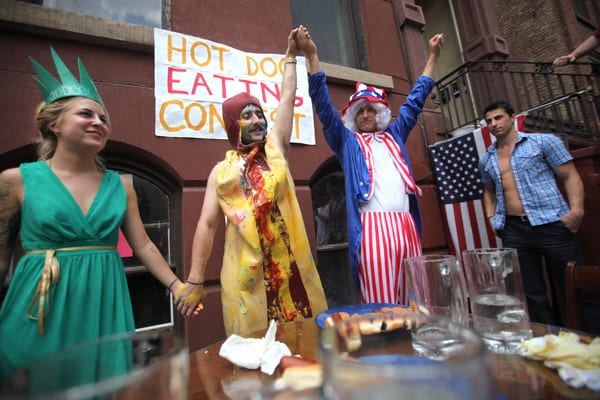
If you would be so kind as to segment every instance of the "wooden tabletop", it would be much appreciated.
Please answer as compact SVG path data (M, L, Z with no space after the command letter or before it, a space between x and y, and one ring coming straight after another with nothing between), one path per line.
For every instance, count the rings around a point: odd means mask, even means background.
M251 393L255 393L262 387L278 378L278 371L272 376L261 373L260 370L249 370L238 367L218 355L222 342L218 342L190 354L189 398L193 400L200 399L249 399ZM600 393L585 389L574 389L565 384L555 371L546 367L540 362L529 360L517 355L505 355L490 353L491 357L493 378L497 392L509 399L576 399L580 400L591 399L600 399ZM297 354L317 360L317 346L320 328L316 325L313 319L280 324L277 329L277 340L286 344L293 354ZM533 323L532 328L535 336L541 336L547 333L558 334L559 328ZM254 337L263 337L264 331L249 336ZM305 398L320 398L316 395Z

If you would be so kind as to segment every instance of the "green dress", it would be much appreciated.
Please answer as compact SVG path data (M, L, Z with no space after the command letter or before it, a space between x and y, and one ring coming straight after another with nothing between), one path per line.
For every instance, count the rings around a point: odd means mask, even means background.
M21 164L20 169L24 185L24 201L22 206L20 235L23 249L26 253L19 261L0 311L0 380L18 368L29 364L38 357L55 352L71 345L101 337L135 330L131 302L122 260L116 249L119 229L125 215L127 198L120 176L115 171L106 171L100 186L87 215L83 214L72 195L44 161ZM58 249L55 256L60 266L60 277L58 282L50 286L48 301L44 304L43 337L38 326L39 301L34 298L45 262L45 253L38 250ZM71 249L84 246L88 249Z

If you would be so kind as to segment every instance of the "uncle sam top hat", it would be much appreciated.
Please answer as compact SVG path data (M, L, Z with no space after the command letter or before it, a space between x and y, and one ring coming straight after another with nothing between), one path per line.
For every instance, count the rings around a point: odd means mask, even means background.
M349 97L349 103L341 110L341 117L344 124L351 131L357 131L355 119L359 109L363 107L369 102L376 109L377 113L376 119L377 121L377 128L382 131L388 127L391 119L391 113L386 100L387 95L383 89L377 88L372 86L368 86L361 82L356 82L356 92Z

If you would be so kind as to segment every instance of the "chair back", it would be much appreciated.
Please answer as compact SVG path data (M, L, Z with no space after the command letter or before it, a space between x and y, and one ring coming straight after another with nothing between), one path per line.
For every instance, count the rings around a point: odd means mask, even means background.
M590 265L578 264L574 261L569 261L566 266L565 273L566 317L566 325L568 328L585 331L586 329L583 316L582 289L600 292L600 265Z

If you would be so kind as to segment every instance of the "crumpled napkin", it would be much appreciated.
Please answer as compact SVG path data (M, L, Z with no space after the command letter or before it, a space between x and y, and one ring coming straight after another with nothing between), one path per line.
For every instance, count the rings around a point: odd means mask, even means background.
M275 340L277 327L275 321L271 320L269 327L263 338L244 338L235 334L230 335L222 345L219 351L219 355L225 358L234 364L249 369L256 369L260 367L261 372L272 375L283 356L291 355L290 349L283 343Z
M577 334L570 332L560 332L559 335L547 335L522 341L521 354L529 359L542 360L547 367L557 369L560 377L569 385L576 388L587 386L590 390L600 391L600 338L596 338L589 344L581 342Z

